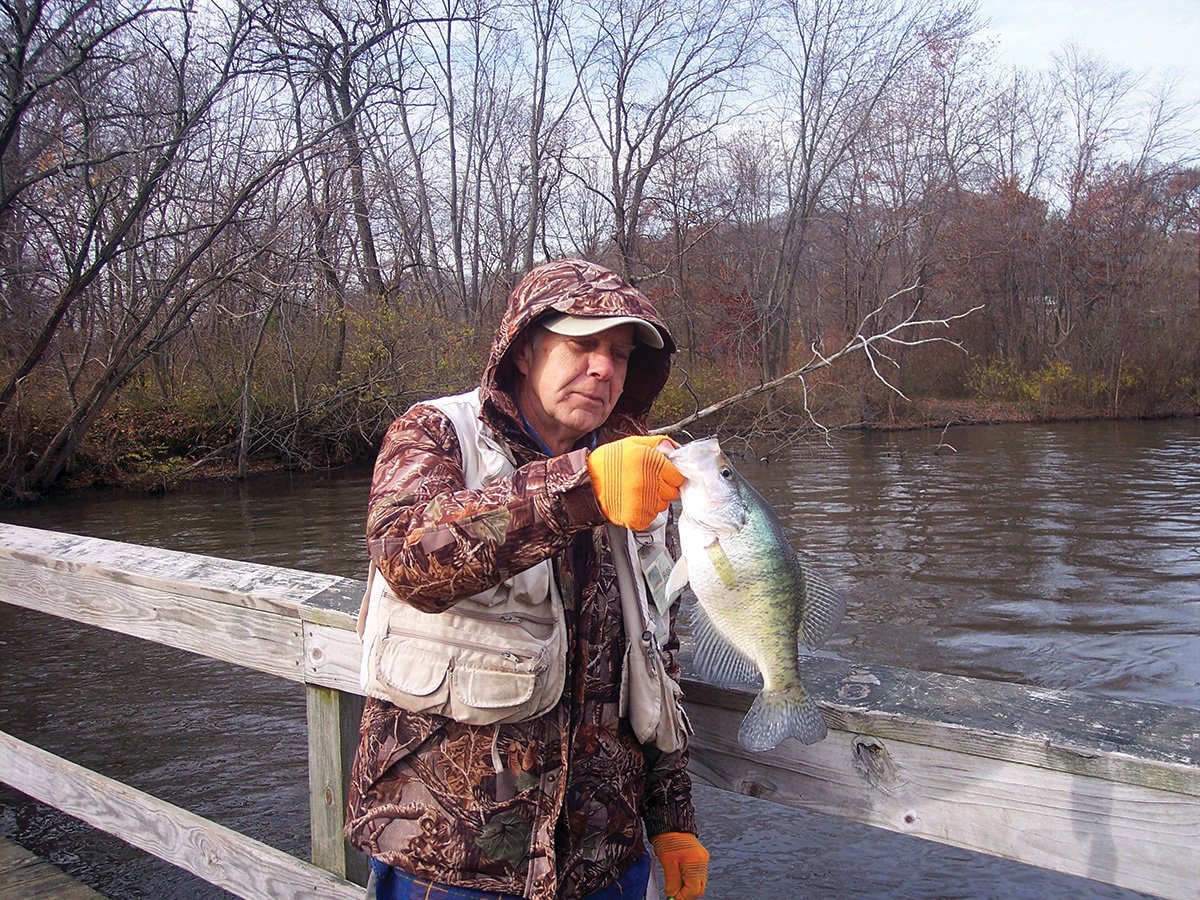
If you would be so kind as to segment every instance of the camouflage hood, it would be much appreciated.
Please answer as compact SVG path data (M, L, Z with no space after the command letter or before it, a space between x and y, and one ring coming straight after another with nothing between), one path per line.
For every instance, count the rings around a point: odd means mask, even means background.
M560 312L584 317L630 315L646 319L657 328L664 340L664 348L656 350L638 342L630 359L624 390L608 422L619 432L643 430L649 410L668 379L671 354L677 349L674 340L656 309L641 292L611 270L584 260L567 259L536 266L513 288L482 378L483 415L496 430L521 444L531 443L520 424L512 393L514 373L511 352L521 335L539 320Z

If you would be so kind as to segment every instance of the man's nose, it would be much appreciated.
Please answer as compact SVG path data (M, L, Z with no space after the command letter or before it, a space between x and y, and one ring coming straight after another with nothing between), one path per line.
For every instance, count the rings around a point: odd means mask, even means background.
M592 352L589 356L589 374L604 380L610 380L615 372L615 363L610 353L602 350L598 350Z

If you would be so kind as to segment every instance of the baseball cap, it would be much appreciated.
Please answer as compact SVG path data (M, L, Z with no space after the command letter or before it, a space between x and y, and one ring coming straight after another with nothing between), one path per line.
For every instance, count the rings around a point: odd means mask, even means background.
M561 313L538 322L548 330L562 336L579 337L592 335L611 328L625 324L633 324L635 339L654 349L661 349L665 346L662 336L658 329L648 320L633 316L579 316L565 313Z

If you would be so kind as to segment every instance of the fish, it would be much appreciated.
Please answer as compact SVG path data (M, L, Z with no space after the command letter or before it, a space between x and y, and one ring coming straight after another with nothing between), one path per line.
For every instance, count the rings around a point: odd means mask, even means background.
M823 716L800 679L798 668L799 643L815 650L837 627L846 611L846 599L806 563L791 546L774 511L731 464L715 438L687 442L666 454L683 476L678 524L681 553L667 580L666 594L673 599L689 582L697 602L693 607L691 626L694 644L693 665L699 678L722 687L762 686L739 729L738 742L750 752L771 750L790 736L808 745L822 740L828 734Z

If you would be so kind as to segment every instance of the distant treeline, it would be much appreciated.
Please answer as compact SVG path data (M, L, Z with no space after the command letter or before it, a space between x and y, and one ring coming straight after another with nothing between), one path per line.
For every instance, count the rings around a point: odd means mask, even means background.
M1013 404L1037 414L1129 415L1195 411L1200 397L1200 181L1195 136L1169 90L1069 49L1042 74L999 68L971 4L934 0L639 0L395 3L390 0L273 0L152 4L139 0L15 0L0 8L0 396L0 497L23 498L78 479L167 481L216 466L244 474L262 461L324 466L369 454L390 418L417 398L474 384L508 289L542 259L580 255L618 268L661 304L683 350L660 414L666 423L910 319L930 321L725 415L744 428L763 428L789 409L830 424L886 420L903 394Z

